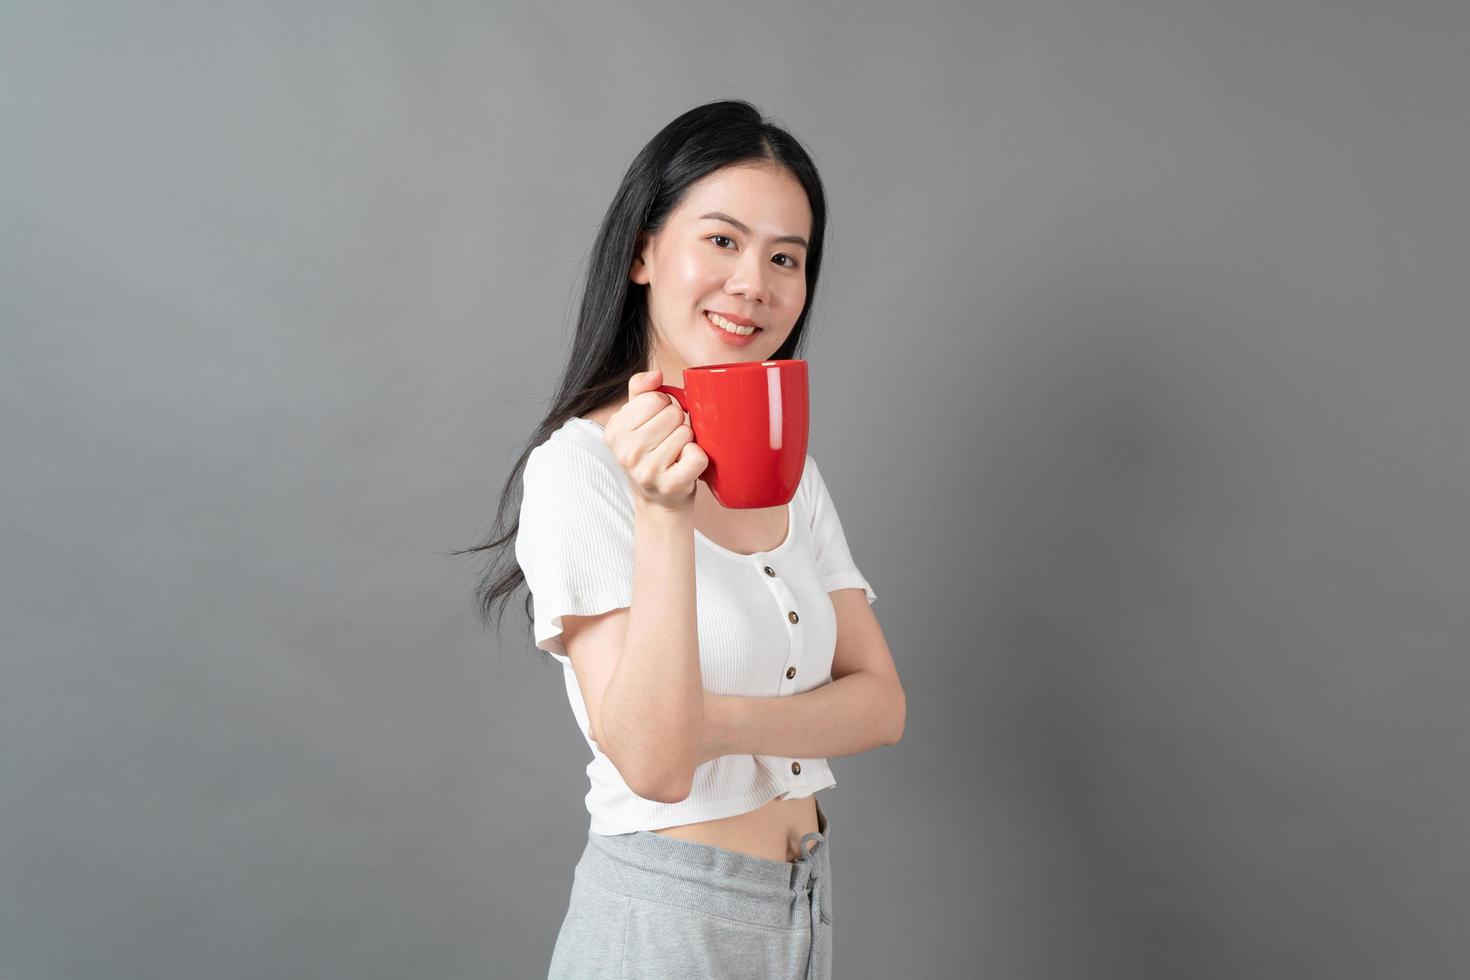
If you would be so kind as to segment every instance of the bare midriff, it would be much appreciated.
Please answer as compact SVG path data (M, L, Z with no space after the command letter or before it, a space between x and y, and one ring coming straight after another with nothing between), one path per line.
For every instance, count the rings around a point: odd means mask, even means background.
M773 799L752 811L719 819L653 830L654 833L713 846L775 861L794 862L800 858L800 840L802 835L819 830L815 798L811 796L797 799Z

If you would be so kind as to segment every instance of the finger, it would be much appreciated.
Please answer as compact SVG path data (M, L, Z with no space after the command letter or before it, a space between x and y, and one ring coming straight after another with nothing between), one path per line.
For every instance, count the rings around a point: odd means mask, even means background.
M708 456L698 444L693 439L691 429L691 437L681 450L680 454L672 465L670 469L683 472L686 477L698 478L707 468L709 461Z
M639 394L646 391L655 390L662 382L661 371L656 368L651 370L635 373L630 376L628 383L629 401Z
M677 462L684 449L693 439L692 429L681 423L676 423L665 437L645 456L652 464L655 472L661 472L669 468Z
M654 418L671 403L676 404L671 395L657 391L657 372L644 372L643 377L655 376L650 388L632 394L622 411L624 418L623 426L629 430L638 429ZM630 384L630 392L637 383L636 374Z
M641 422L634 423L633 427L648 444L656 445L685 420L681 406L667 394L655 392L639 396L640 400L633 412L634 418L642 418Z

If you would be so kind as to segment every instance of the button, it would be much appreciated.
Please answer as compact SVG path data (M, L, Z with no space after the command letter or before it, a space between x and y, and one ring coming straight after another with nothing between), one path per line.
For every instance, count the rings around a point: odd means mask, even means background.
M787 679L791 679L795 677L796 673L796 668L793 666L788 668L785 675Z
M774 577L776 574L773 569L769 566L765 566L763 570L767 576Z
M788 617L789 621L794 624L799 622L798 614L794 611L788 611Z
M793 761L791 765L791 770L793 774L798 775L801 773L801 767L799 762Z

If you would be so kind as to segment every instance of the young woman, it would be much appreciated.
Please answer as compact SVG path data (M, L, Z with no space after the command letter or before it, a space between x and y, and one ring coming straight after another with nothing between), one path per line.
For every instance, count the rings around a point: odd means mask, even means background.
M571 358L552 408L518 463L522 493L517 525L476 550L499 549L514 538L515 567L487 574L479 593L483 615L524 581L536 646L561 662L573 713L593 754L586 803L592 821L550 964L549 977L828 977L831 969L830 824L814 793L836 784L826 760L897 742L904 726L905 696L881 629L869 606L877 596L853 561L834 504L810 453L794 500L785 507L727 511L699 478L708 463L676 401L656 387L681 384L686 366L798 357L821 262L826 200L816 169L800 143L745 102L721 101L691 109L671 122L640 151L622 181L595 241Z

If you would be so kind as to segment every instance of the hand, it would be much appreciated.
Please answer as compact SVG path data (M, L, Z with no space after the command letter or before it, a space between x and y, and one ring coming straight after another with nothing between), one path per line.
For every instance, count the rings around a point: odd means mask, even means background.
M683 409L673 397L657 390L662 380L661 370L654 369L631 376L628 383L629 399L607 422L603 437L618 462L628 474L635 491L645 502L676 512L691 511L695 497L697 479L709 464L708 456L693 440L693 429L685 422Z

